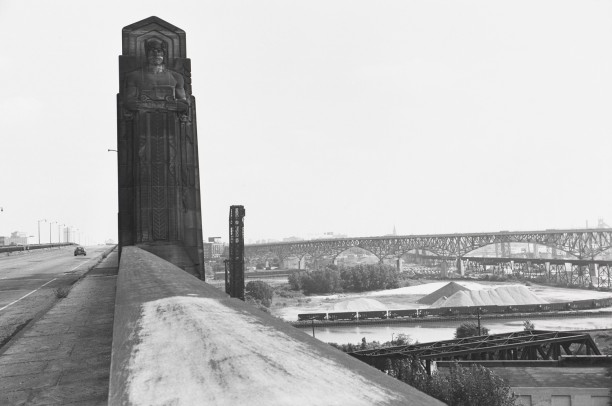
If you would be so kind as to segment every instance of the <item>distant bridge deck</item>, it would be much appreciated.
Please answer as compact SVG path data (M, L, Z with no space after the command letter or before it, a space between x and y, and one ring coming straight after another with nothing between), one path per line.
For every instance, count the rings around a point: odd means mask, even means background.
M476 233L435 234L392 236L362 237L331 239L324 239L245 245L245 255L249 258L267 258L276 257L282 260L291 257L301 259L307 256L314 258L329 257L333 258L349 248L356 247L369 251L381 260L385 258L398 258L412 250L424 250L440 256L460 258L479 248L498 243L533 243L553 248L571 255L579 259L595 259L606 251L612 249L612 228L547 230L533 231L507 231Z

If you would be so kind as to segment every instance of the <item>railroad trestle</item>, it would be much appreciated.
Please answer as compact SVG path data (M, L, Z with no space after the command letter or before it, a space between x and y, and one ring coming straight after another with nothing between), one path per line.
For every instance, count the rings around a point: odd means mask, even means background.
M586 333L532 330L500 334L470 337L429 343L388 347L368 350L356 351L348 354L371 365L384 370L388 359L418 359L422 361L469 360L558 360L560 356L584 354L589 355L602 355L590 335Z

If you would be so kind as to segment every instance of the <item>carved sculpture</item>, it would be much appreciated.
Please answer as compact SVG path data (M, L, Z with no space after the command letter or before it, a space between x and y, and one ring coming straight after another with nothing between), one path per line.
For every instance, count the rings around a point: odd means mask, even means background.
M185 32L156 17L151 17L123 28L123 53L119 58L120 90L118 97L119 222L119 246L136 245L165 259L203 279L204 275L196 120L195 100L191 92L190 59L186 59Z

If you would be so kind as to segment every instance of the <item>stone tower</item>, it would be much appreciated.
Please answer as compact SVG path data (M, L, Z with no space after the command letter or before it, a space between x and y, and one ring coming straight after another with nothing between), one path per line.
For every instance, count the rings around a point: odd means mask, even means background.
M192 96L190 60L186 56L186 37L184 31L156 17L150 17L123 28L122 34L122 54L119 58L119 93L117 97L119 214L119 247L134 245L151 252L204 280L203 240L202 236L195 98Z

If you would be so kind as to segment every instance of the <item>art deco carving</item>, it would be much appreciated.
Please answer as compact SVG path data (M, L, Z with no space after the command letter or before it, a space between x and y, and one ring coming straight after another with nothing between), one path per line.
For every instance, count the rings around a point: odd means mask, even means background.
M203 276L203 264L197 138L195 119L195 100L191 93L190 59L185 58L185 33L155 16L123 28L124 53L120 58L120 92L118 96L119 205L120 246L138 245L161 256L199 276Z

